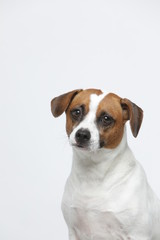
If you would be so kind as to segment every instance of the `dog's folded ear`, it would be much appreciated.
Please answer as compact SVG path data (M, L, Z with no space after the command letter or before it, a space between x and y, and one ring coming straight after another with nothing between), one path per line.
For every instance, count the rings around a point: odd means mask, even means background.
M125 98L123 99L121 99L121 104L123 111L123 118L125 123L128 120L130 120L130 125L132 133L134 137L137 137L139 130L140 129L143 118L143 110L134 103L129 100Z
M66 111L74 97L80 92L83 90L81 89L76 89L78 90L74 90L59 96L54 98L51 102L51 111L54 117L58 117L59 116L65 111Z

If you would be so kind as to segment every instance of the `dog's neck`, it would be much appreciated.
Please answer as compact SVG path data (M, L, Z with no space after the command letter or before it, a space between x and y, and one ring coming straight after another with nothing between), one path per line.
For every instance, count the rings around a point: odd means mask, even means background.
M112 174L113 176L115 169L117 173L117 167L119 170L119 176L116 172L116 176L122 177L123 173L125 175L128 170L132 167L134 163L133 158L134 160L134 156L129 148L127 142L126 131L125 129L124 134L122 140L118 147L114 149L99 149L98 151L94 152L89 152L84 150L80 150L76 148L73 148L73 161L71 175L75 178L81 182L85 181L89 181L93 182L98 181L103 181L104 178L108 177Z

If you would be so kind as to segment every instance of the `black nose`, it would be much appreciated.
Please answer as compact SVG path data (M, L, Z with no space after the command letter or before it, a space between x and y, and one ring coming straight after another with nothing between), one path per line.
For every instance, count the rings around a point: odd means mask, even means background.
M77 143L79 144L83 144L83 145L88 143L91 137L91 135L88 129L84 129L83 128L79 129L76 133L75 138Z

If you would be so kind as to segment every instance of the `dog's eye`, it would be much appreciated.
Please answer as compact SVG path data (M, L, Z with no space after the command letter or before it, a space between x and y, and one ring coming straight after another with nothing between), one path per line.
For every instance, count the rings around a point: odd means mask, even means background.
M82 109L80 108L75 108L77 109L73 109L71 112L71 115L74 120L80 120L82 116Z
M114 121L112 117L108 115L105 115L101 117L100 120L101 124L105 127L106 127L112 124Z

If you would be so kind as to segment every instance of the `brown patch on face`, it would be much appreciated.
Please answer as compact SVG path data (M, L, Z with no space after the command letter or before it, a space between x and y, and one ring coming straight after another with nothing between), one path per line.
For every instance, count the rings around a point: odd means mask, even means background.
M99 130L100 134L100 141L105 149L106 148L112 149L118 146L122 139L124 130L124 126L125 122L124 122L122 110L121 103L120 104L121 99L120 97L114 94L110 93L111 94L106 95L102 101L100 102L96 115L98 120L102 114L108 114L111 118L113 120L107 127L97 123L98 125Z
M80 92L74 98L68 108L66 112L66 131L68 135L69 136L73 130L73 128L79 124L80 122L81 121L76 121L72 118L71 113L72 110L77 109L81 107L82 107L84 111L83 113L83 117L88 113L89 109L90 96L91 94L95 94L99 95L102 94L102 91L97 89L87 89Z

